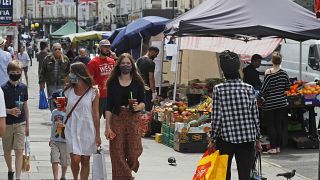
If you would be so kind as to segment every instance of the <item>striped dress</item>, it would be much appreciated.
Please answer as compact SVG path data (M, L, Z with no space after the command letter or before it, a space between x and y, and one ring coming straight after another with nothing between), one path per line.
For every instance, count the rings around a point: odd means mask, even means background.
M265 100L262 109L265 110L272 110L282 108L287 106L288 105L284 92L288 89L290 85L290 81L286 71L285 71L281 69L279 71L266 75L261 89L259 94L258 97L259 98L263 97Z

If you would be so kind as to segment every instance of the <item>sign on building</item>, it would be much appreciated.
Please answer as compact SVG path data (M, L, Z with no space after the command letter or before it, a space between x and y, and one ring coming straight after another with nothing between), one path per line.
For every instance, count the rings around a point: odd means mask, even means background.
M11 24L13 20L13 0L0 0L0 24Z

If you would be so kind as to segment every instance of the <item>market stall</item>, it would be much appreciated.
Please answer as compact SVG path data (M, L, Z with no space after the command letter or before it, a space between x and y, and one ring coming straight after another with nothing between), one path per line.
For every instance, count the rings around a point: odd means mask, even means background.
M315 19L315 14L303 8L291 1L278 1L274 0L268 1L259 0L255 1L243 0L214 0L212 1L205 1L200 5L178 18L167 24L167 32L172 35L177 35L180 37L187 36L200 36L204 37L217 36L228 37L232 39L239 39L246 42L253 40L258 40L264 37L269 37L288 38L300 41L304 41L310 39L320 39L320 22ZM169 128L169 130L162 131L162 137L164 137L164 143L172 147L176 139L181 139L178 133L185 132L185 128L181 128L181 132L179 132L179 122L169 121L166 119L170 117L175 117L175 112L169 116L167 111L163 111L164 116L160 116ZM182 63L181 58L181 51L179 51L178 58L176 62L177 68L175 79L174 93L178 95L180 89L178 84L179 70ZM313 118L313 112L309 110L309 119ZM173 102L179 102L174 94ZM302 75L301 62L300 64L300 80ZM179 38L178 44L181 48L181 39ZM182 137L193 137L191 134ZM174 133L173 137L178 137L172 140L172 132ZM197 135L198 139L204 139ZM224 49L231 49L229 46ZM181 148L174 148L179 151ZM182 119L187 119L184 115ZM191 142L192 138L187 139ZM285 7L286 11L282 11ZM163 136L167 132L168 135ZM185 109L182 106L181 110ZM169 136L169 141L166 140ZM312 125L311 127L316 127Z

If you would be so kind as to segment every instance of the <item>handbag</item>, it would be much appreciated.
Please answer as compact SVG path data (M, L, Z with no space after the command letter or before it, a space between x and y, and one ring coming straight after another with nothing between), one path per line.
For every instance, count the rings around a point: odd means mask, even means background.
M30 143L29 136L26 136L24 142L24 149L23 156L22 171L25 172L29 172L30 170Z
M44 93L44 89L42 89L41 91L40 89L39 96L39 109L47 109L49 107L45 92Z
M105 160L104 155L103 155L101 147L97 149L96 153L93 154L92 174L92 180L107 180L107 174Z
M193 180L224 180L226 179L228 163L228 155L221 155L219 154L219 150L212 152L209 150L207 150L200 161L199 162L195 173L193 177Z
M84 94L81 96L73 107L66 117L66 120L64 122L65 126L67 124L68 120L70 117L72 113L80 101L84 96L90 89L90 87L88 87Z
M252 170L251 168L250 176L250 180L267 180L267 178L263 177L262 174L261 156L261 153L259 152L257 152L253 166Z

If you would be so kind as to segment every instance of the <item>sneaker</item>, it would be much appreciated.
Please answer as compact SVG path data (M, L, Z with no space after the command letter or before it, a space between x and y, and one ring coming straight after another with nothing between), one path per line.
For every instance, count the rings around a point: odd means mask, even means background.
M14 172L8 172L8 180L14 180Z
M278 154L279 152L280 154L280 147L278 147L276 149Z
M267 151L269 155L270 154L276 154L277 153L277 149L273 148L275 149L271 149Z

